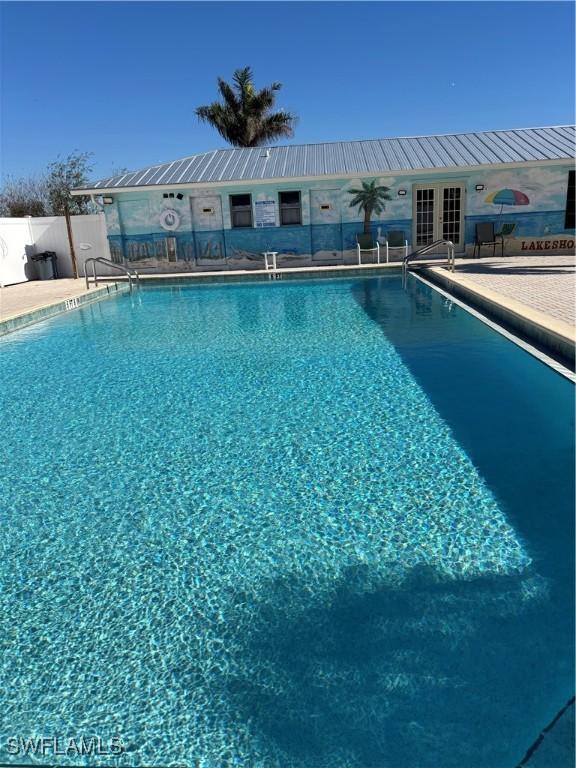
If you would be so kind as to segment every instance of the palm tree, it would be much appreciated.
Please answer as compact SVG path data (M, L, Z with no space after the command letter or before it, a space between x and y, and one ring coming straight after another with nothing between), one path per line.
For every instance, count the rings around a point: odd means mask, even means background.
M253 83L253 76L250 66L233 71L233 86L218 77L218 89L222 98L222 102L217 101L205 106L198 107L195 112L199 119L212 125L224 139L234 146L243 147L255 147L280 137L292 137L296 115L283 110L272 112L277 92L281 89L282 85L276 82L260 90L256 90Z
M376 186L376 180L369 181L362 181L362 189L350 189L349 193L355 195L349 207L357 207L359 211L364 211L364 234L370 234L370 223L372 214L378 215L385 210L385 201L392 200L388 194L389 188L385 186Z

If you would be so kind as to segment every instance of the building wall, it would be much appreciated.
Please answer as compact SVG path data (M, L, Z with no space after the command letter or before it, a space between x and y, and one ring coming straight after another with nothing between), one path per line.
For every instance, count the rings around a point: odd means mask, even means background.
M212 268L232 268L262 267L262 251L278 250L280 264L284 266L317 263L333 264L354 262L356 258L356 234L362 231L363 216L350 206L350 190L359 187L362 179L326 179L295 182L243 182L226 185L187 188L175 187L173 191L151 189L113 194L113 204L104 206L112 258L130 262L135 266L178 271ZM374 235L382 239L389 230L402 230L409 245L413 248L413 186L449 182L464 185L464 241L460 250L472 252L476 222L493 221L499 230L505 222L512 230L506 239L506 253L548 250L567 252L574 248L574 229L564 229L569 165L548 164L513 168L491 167L484 170L401 175L378 176L377 183L390 188L386 210L370 224ZM280 191L301 191L301 225L280 226L278 196ZM229 195L252 194L253 228L232 228ZM487 201L488 195L502 189L516 189L529 199L527 205L501 206Z

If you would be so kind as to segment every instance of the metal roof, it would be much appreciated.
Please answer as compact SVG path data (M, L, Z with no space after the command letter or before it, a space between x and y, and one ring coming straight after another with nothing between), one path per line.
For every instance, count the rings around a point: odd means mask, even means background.
M495 164L575 158L575 125L430 136L405 137L329 143L215 150L100 180L83 189L97 190L164 185L207 184L217 182L248 181L327 176L345 176L444 168L452 168Z

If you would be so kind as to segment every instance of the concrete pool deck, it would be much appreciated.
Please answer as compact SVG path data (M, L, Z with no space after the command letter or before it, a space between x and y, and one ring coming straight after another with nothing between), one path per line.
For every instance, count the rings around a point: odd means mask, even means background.
M83 279L71 279L64 279L27 282L0 288L0 336L69 310L75 309L83 304L103 298L119 291L129 290L127 286L116 284L104 284L87 292Z

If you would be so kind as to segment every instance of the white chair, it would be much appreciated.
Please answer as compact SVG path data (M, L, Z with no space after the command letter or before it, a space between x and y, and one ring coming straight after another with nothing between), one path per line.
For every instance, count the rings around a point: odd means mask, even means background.
M265 268L267 271L271 269L275 271L277 270L277 258L278 252L272 251L263 252Z
M358 264L362 265L361 256L362 252L376 252L377 256L377 263L380 264L380 244L372 238L372 234L360 233L357 236L357 246Z

